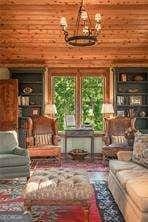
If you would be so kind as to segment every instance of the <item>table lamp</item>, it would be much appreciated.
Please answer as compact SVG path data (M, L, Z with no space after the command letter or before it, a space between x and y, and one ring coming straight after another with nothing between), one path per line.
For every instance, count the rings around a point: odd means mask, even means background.
M114 111L113 104L111 103L103 103L102 106L101 113L105 115L104 116L107 118L110 118L114 113Z
M49 115L51 117L55 117L55 115L57 112L57 110L55 104L46 104L45 107L44 113L45 115Z

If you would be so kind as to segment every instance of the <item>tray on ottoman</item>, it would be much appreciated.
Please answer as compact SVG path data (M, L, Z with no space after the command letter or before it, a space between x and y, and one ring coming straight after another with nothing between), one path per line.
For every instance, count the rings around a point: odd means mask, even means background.
M31 211L31 207L36 205L40 206L49 205L53 206L66 205L68 206L73 204L82 206L84 210L84 221L87 222L89 221L89 215L90 199L93 194L93 190L92 186L89 182L89 180L85 171L76 170L70 169L65 169L49 168L51 169L47 169L39 171L38 171L32 175L27 184L25 190L23 194L24 198L24 203L26 208Z

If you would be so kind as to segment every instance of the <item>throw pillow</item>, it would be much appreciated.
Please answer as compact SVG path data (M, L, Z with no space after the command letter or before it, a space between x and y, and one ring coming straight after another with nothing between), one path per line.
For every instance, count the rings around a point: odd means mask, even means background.
M52 143L52 134L39 134L35 135L35 146L36 146L51 145Z
M120 135L121 136L116 136L112 135L111 139L112 137L112 144L118 144L127 145L127 141L125 137L126 136Z
M0 131L0 154L5 154L12 153L13 149L17 146L18 146L18 142L17 135L16 131Z
M135 137L134 145L133 149L132 160L137 163L148 168L148 134L137 134Z

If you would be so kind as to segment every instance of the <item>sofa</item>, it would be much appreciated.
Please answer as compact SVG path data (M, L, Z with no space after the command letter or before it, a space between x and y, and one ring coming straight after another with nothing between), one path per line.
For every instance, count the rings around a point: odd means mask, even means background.
M148 134L136 134L134 142L133 151L119 151L117 154L119 160L109 160L109 169L108 186L119 208L123 215L126 222L148 222Z
M18 142L17 134L16 131L0 131L0 180L3 179L7 179L21 177L25 177L29 178L30 176L30 161L28 153L28 151L24 148L19 147Z

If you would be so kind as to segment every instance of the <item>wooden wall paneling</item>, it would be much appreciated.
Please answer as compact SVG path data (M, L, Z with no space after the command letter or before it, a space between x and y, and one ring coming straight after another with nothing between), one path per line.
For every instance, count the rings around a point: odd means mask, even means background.
M110 102L113 103L114 91L113 83L114 85L113 80L113 68L111 67L109 71L109 75L110 89Z
M103 0L86 0L85 3L91 19L94 19L95 13L100 12L102 16L102 30L98 42L95 46L82 48L72 47L66 44L64 40L64 36L59 26L59 21L62 16L66 16L68 22L69 32L73 31L79 4L77 0L70 0L58 1L50 0L23 1L16 0L12 1L0 0L0 17L1 21L0 28L0 52L0 65L5 67L10 66L15 67L34 66L45 66L49 68L54 67L93 67L126 66L146 66L148 59L148 4L147 0Z
M71 4L69 5L74 4L78 5L78 1L76 0L63 0L65 1L57 0L35 0L37 1L32 0L28 1L24 0L17 0L11 1L13 0L1 0L0 4L15 5L35 5L47 5L45 6L52 5L63 5L63 2L66 5ZM111 1L106 0L102 1L103 0L86 0L85 3L86 4L95 4L102 5L106 4L111 5L124 5L137 4L135 5L147 4L147 0L109 0Z

